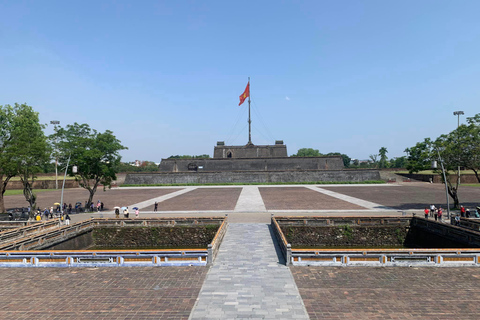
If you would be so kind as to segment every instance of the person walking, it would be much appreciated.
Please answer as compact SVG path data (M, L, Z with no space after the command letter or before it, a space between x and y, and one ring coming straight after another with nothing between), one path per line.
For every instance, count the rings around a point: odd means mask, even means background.
M461 217L465 217L466 211L464 206L462 205L461 204L460 211L460 215Z
M119 209L120 208L115 208L115 215L118 220L119 217L119 212L120 214Z
M155 202L154 207L154 212L157 212L158 206L158 202Z
M435 210L436 208L434 204L431 204L430 207L430 217L433 217L434 215Z
M140 209L136 208L135 213L136 218L140 217L139 216L139 210Z
M439 207L438 212L438 216L439 222L443 222L442 221L443 210L442 207Z
M73 204L69 203L68 208L68 213L71 214L72 212L72 205Z
M124 213L124 218L129 218L129 214L128 207L126 207L126 208L123 213Z
M438 217L438 209L435 209L434 216L435 221L437 221Z
M65 225L70 225L70 219L71 219L68 213L65 215Z
M429 210L430 211L428 207L426 207L424 211L425 215L425 219L428 219L429 214Z

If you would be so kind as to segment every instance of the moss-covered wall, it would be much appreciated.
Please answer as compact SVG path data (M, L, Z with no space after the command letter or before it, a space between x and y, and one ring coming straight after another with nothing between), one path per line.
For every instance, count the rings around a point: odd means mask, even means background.
M107 247L112 248L163 248L174 247L193 248L197 247L202 248L206 248L212 241L220 225L198 225L196 226L155 227L95 227L92 233L94 245L97 248Z
M287 242L291 244L293 248L312 247L355 247L361 246L370 247L403 247L406 238L409 230L409 226L368 226L368 227L344 225L345 226L328 226L324 227L316 226L280 226L286 238Z

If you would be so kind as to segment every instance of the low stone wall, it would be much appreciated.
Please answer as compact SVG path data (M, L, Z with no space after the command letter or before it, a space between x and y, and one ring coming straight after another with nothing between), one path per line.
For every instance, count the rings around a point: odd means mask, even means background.
M374 180L380 180L379 170L313 170L311 171L289 171L267 172L258 172L254 171L250 172L169 172L147 173L132 173L128 174L125 180L125 184L137 185L142 184L198 184L221 183L271 183L308 182L330 181L335 182L349 181L354 182L358 182Z
M278 217L276 219L286 240L293 248L352 247L398 247L421 248L480 248L480 233L462 228L417 217L403 218L397 218L381 217L377 218L367 217L291 217Z
M98 248L106 247L111 248L164 248L168 247L197 248L206 248L212 241L220 225L198 225L196 226L155 227L95 227L92 232L93 241L93 245Z
M53 180L40 180L34 181L33 185L33 189L55 189L56 185L54 178ZM7 190L21 190L23 189L23 185L21 181L9 181L7 185ZM79 187L79 182L74 180L66 180L65 183L65 188L75 188ZM61 189L63 182L63 175L61 180L59 177L58 184L59 189Z
M357 247L361 246L370 247L403 247L406 238L410 227L400 226L371 226L365 227L344 225L346 226L316 227L280 226L288 242L292 244L292 248L313 247L317 248L326 247Z
M428 182L432 181L434 183L442 183L442 176L440 175L428 174L413 174L399 173L398 175L405 177L405 179L409 179L414 180ZM460 178L460 182L466 184L471 184L478 183L478 181L475 175L473 174L462 174ZM451 175L449 180L453 183L456 183L457 179L457 175Z

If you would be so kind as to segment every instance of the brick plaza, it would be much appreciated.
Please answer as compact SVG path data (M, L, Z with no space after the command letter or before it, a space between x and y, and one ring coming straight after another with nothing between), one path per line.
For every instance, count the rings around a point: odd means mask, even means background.
M1 298L0 319L188 319L209 271L207 267L159 267L147 268L0 268L0 294ZM411 268L403 267L381 268L357 267L289 267L310 319L477 319L480 311L480 268ZM185 187L122 189L99 191L94 199L102 199L107 208L103 215L108 217L113 206L142 204L141 214L149 216L210 216L228 212L230 222L268 223L270 214L281 215L400 215L402 210L418 210L433 202L438 206L445 204L444 189L439 185L413 183L400 185L354 186L293 186L255 187L257 194L249 194L247 200L258 205L260 212L253 212L241 204L246 195L241 186L193 188L189 190ZM65 190L65 202L84 201L88 195L83 189ZM480 188L465 187L463 202L473 205L480 196ZM248 315L244 312L242 318L267 319L290 319L291 317L277 313ZM39 204L59 201L59 191L38 193ZM6 196L7 207L22 206L22 196ZM91 218L92 214L77 214L74 221ZM153 203L159 200L159 213L153 213ZM277 257L279 264L284 257ZM317 187L323 192L314 192Z

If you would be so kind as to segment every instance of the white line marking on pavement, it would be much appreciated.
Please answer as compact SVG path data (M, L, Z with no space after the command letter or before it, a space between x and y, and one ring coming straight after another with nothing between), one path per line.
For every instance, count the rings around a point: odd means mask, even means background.
M379 204L375 203L357 198L342 194L332 191L313 186L306 186L306 188L316 191L335 198L369 209L374 210L378 210L393 209Z
M244 186L236 204L234 211L237 212L265 212L267 211L260 193L257 186Z
M133 204L127 207L137 207L141 209L149 206L154 204L155 202L159 202L159 203L164 201L192 191L198 188L199 187L193 186L188 186L178 191L161 196L137 203Z

